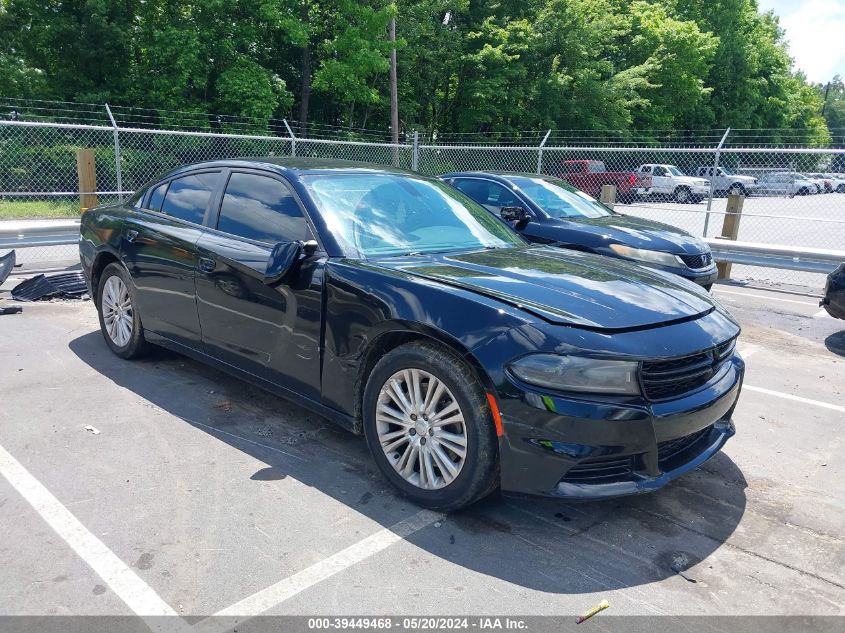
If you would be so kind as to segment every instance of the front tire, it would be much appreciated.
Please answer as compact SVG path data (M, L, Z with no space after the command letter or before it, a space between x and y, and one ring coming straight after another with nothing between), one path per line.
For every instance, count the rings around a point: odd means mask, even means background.
M748 196L745 187L740 183L733 183L727 192L731 195L735 195Z
M399 491L421 506L441 510L455 510L469 505L490 493L498 486L498 457L495 427L484 390L472 370L455 355L433 343L417 342L403 345L387 353L375 366L365 386L362 411L365 437L376 464L384 475Z
M125 359L140 357L145 351L147 346L132 284L127 272L120 264L112 263L105 268L100 277L97 292L97 306L101 330L108 346L118 356Z
M691 200L691 192L689 188L685 187L679 187L674 190L673 196L676 202L683 204L689 203Z

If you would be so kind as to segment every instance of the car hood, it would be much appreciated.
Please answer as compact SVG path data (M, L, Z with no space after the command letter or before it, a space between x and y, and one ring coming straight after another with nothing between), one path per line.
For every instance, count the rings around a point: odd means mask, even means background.
M675 227L655 221L624 215L614 215L600 218L568 218L559 220L559 226L571 228L573 223L577 225L580 232L588 232L594 234L607 244L618 243L638 248L668 252L675 254L699 254L710 250L703 241Z
M691 320L718 308L711 296L693 284L673 275L630 264L613 258L543 246L533 246L460 253L370 260L366 264L450 285L507 303L552 323L599 330L627 330L648 328L671 322Z

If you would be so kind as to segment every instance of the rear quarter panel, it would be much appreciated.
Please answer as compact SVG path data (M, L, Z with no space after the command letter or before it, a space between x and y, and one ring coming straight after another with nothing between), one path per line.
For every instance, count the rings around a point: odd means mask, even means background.
M98 259L106 252L120 258L120 240L124 222L128 209L122 206L112 205L90 209L84 212L81 219L80 228L79 253L83 271L93 296L94 285L96 285L95 273Z

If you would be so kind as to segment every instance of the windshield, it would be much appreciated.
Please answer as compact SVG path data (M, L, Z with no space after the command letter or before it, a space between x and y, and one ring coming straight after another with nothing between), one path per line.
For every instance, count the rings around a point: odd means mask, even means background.
M682 172L676 167L672 165L668 165L667 168L672 175L677 176L684 176L686 175Z
M510 177L511 182L552 217L558 218L573 217L597 218L613 215L610 210L585 193L571 189L565 185L546 178L516 177Z
M328 227L351 256L366 257L384 255L417 254L488 248L506 248L525 245L521 237L475 202L445 183L389 173L340 173L321 175L306 175L301 178L320 209Z

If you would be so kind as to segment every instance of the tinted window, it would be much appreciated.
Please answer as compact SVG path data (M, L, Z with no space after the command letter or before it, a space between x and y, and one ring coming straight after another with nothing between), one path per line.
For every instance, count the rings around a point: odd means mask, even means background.
M653 169L653 174L656 176L664 176L668 175L668 173L666 169L660 166L655 166Z
M161 210L162 203L169 183L164 183L152 190L149 198L149 202L147 208L158 211Z
M233 173L230 177L222 203L217 228L222 231L250 239L270 243L285 242L298 240L307 241L314 238L305 218L287 186L283 183L272 178L247 173Z
M477 179L458 179L455 183L456 187L477 202L483 205L496 208L498 210L505 206L523 206L518 199L513 193L504 187L496 183L490 181Z
M207 172L183 177L171 181L161 208L161 212L177 218L198 224L202 223L205 210L216 185L220 172Z

